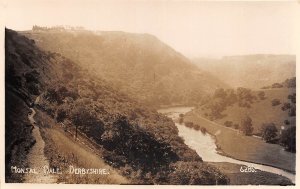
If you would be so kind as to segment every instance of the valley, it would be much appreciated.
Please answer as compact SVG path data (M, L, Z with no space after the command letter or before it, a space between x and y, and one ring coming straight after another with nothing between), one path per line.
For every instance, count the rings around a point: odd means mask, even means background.
M255 87L252 76L239 83L227 78L229 70L223 69L224 74L211 71L193 62L152 35L121 32L107 32L36 27L32 30L17 32L6 28L5 51L6 132L5 137L6 169L5 176L6 182L35 182L39 183L90 184L212 185L242 185L246 184L277 185L295 185L295 134L292 129L296 128L296 80L293 70L293 56L255 56L235 58L234 65L247 59L245 65L252 65L248 62L273 62L280 68L289 65L286 74L275 73L283 77L279 80L271 73L264 72L267 81ZM33 178L25 174L16 175L11 172L9 166L32 167L43 165L57 169L64 170L62 174ZM106 169L110 174L66 174L70 166L87 169ZM257 173L241 173L239 166L253 166ZM233 76L240 71L232 71ZM268 128L274 129L270 135ZM264 66L254 64L259 68ZM245 77L236 75L240 79ZM249 76L248 72L242 73Z

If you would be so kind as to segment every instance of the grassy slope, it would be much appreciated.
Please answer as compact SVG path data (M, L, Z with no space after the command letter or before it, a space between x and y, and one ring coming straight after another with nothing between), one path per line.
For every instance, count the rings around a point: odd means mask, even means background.
M74 136L69 133L64 132L62 128L55 124L55 123L49 116L39 110L36 117L37 124L41 126L41 133L46 145L45 149L45 153L46 157L50 160L50 167L57 167L61 168L63 173L68 173L70 165L81 168L94 168L105 169L109 170L110 175L85 175L63 174L59 175L58 183L77 184L75 183L100 184L127 184L129 183L128 179L123 176L116 170L104 162L105 161L98 156L101 154L101 150L91 146L88 141L83 138L79 136L79 137L75 142Z
M266 99L253 103L251 108L242 108L235 104L232 106L227 108L223 113L227 115L227 116L221 119L214 120L218 123L223 125L225 121L231 121L239 124L242 117L247 114L252 118L252 122L254 129L254 133L259 132L260 128L263 123L268 123L273 122L279 130L281 125L285 125L283 120L289 120L291 125L295 125L295 117L288 116L288 110L284 111L280 110L284 102L291 102L287 98L289 94L296 92L295 89L271 89L269 90L263 90L266 95ZM272 106L270 102L274 99L279 99L281 102L281 104L276 106Z
M191 121L201 126L206 128L209 133L216 136L217 145L224 154L232 157L237 159L268 165L284 169L293 172L295 171L296 155L293 153L282 153L283 150L281 146L274 144L270 144L266 143L260 139L254 137L246 136L233 129L220 125L203 118L198 114L194 112L190 112L184 116L185 121Z

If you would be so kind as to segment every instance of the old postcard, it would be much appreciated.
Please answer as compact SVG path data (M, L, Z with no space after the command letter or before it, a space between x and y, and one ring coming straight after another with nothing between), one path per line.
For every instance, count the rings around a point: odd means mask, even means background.
M52 184L64 187L73 187L69 184L84 184L88 186L131 185L196 185L234 185L245 186L268 185L296 187L296 181L296 69L298 30L299 3L295 1L183 1L161 0L150 1L56 0L9 0L2 3L4 19L3 34L4 43L3 56L3 82L5 109L3 104L3 150L1 154L3 160L1 185L5 188L17 185L22 188L26 183L37 184Z

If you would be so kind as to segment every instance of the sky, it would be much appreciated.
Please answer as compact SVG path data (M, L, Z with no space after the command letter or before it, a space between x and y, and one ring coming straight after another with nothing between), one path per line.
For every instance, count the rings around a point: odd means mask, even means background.
M177 51L189 57L236 55L249 54L296 54L296 19L299 9L299 2L214 2L158 0L148 1L141 1L125 0L121 1L113 0L108 1L92 0L4 0L5 20L6 27L16 30L26 30L31 29L33 25L46 26L66 25L75 26L82 26L89 30L112 31L121 31L139 33L148 33L154 35L172 47Z

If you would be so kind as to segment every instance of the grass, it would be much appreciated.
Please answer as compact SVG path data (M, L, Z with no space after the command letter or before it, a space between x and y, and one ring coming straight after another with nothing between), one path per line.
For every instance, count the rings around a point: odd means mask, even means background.
M58 167L62 169L63 174L59 175L58 183L62 183L75 184L75 183L86 184L125 184L129 183L128 179L119 174L117 170L106 164L99 153L101 151L96 151L89 146L87 141L81 138L79 140L75 141L72 135L64 132L63 129L53 123L49 117L47 120L47 115L39 111L38 114L43 116L43 118L39 120L38 124L44 125L41 129L41 133L45 142L45 154L49 160L51 167ZM71 165L78 168L91 168L104 169L109 170L110 175L92 174L78 175L72 174L68 174L70 164ZM47 121L48 125L42 124Z
M206 119L200 116L193 111L186 114L184 118L185 121L190 121L202 127L206 128L207 132L215 136L217 145L219 149L224 155L232 157L236 159L267 165L283 169L291 172L295 172L295 168L296 156L294 153L284 152L281 146L274 144L265 143L261 139L249 136L245 136L241 133L236 130L217 124Z
M231 186L232 185L292 185L291 181L288 179L282 176L271 173L258 170L255 170L258 172L247 172L249 173L244 172L240 172L240 169L241 165L231 163L219 162L209 162L208 164L217 168L223 173L227 176L229 177Z

